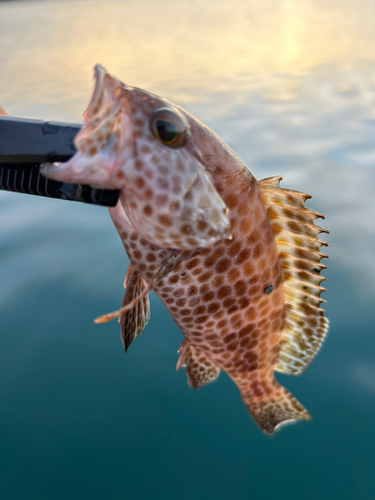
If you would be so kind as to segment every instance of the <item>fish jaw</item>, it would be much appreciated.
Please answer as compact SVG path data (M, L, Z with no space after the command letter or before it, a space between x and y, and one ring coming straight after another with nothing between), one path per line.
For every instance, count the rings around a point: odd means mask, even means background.
M44 163L40 169L42 174L51 179L62 182L81 183L104 189L121 189L126 181L124 175L117 175L130 157L133 144L131 126L128 111L130 106L125 97L126 87L120 82L106 73L102 66L98 65L94 69L95 77L95 87L88 107L83 114L84 124L82 128L73 141L78 152L66 163Z
M100 155L96 158L89 158L82 153L78 152L72 159L65 163L46 163L41 165L40 170L42 174L51 179L62 182L82 184L88 184L94 188L105 189L119 189L123 186L124 182L119 182L117 178L113 175L118 169L118 162L109 155Z
M192 144L199 143L199 137L191 137L189 123L182 110L165 100L141 90L127 86L105 72L99 64L95 69L95 88L87 110L83 113L84 125L75 138L76 154L66 163L45 164L40 168L43 175L58 181L87 184L98 189L121 189L121 200L128 218L136 231L152 244L167 248L185 249L206 248L222 239L231 238L231 232L228 209L216 189L198 156L191 151ZM181 129L182 144L171 147L157 138L153 125L158 116L166 116L177 121Z

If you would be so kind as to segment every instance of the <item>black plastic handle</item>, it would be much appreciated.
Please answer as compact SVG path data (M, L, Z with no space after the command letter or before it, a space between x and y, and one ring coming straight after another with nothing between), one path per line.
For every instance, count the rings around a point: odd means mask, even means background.
M67 161L76 151L73 141L81 127L80 125L50 122L40 120L36 120L7 117L0 117L0 163L16 162L17 163L38 163L60 161Z
M107 206L116 206L120 192L116 190L105 190L95 189L85 185L65 183L50 180L41 175L39 171L39 165L44 162L67 161L76 151L73 141L75 136L81 128L79 125L60 123L0 116L0 190L5 190L67 200Z

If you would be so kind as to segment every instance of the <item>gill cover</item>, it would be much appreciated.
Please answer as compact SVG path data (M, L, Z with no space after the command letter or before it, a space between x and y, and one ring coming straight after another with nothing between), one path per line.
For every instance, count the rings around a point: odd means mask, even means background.
M228 210L196 155L191 154L191 141L198 139L191 136L188 121L183 112L167 101L141 90L127 86L108 74L101 65L96 65L95 70L95 88L89 105L83 116L85 124L75 139L76 155L65 164L50 164L43 167L42 174L59 181L84 183L101 189L121 189L121 202L131 224L146 240L155 245L168 248L187 249L210 246L219 240L231 237ZM190 142L189 150L184 146Z

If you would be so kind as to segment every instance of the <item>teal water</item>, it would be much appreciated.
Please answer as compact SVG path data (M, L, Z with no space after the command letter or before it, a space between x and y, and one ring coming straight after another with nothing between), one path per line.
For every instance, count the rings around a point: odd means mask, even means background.
M332 325L322 351L301 377L277 377L310 411L314 420L285 427L272 438L264 436L251 420L233 384L222 374L214 384L193 392L187 385L184 372L174 370L182 335L157 297L151 296L151 322L124 356L117 323L93 325L92 318L116 308L121 303L127 259L106 209L0 191L0 500L133 498L138 499L307 499L372 500L375 496L375 221L375 19L372 1L283 2L240 2L235 12L228 2L190 1L131 2L0 2L0 103L11 115L78 122L92 90L92 66L98 61L121 80L173 99L216 131L241 157L258 178L282 174L284 186L313 194L308 206L327 215L322 225L330 230L325 309Z

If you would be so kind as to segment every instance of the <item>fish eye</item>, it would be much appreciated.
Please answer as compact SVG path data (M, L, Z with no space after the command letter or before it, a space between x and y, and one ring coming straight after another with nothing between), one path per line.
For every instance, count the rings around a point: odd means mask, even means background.
M178 113L167 108L162 108L153 112L150 118L150 125L151 131L156 139L163 144L175 148L181 147L185 144L188 137L188 130L189 128L183 116Z

